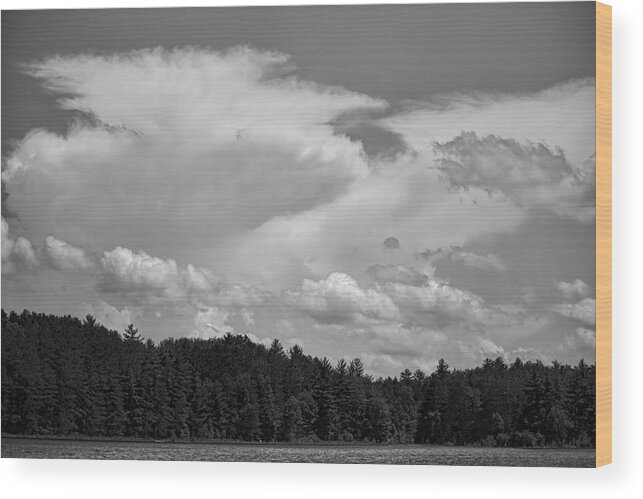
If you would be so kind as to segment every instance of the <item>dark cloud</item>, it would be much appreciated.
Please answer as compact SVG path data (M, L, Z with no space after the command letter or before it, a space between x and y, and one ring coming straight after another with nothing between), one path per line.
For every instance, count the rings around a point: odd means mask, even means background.
M8 202L9 194L6 189L5 183L3 180L1 183L1 210L3 218L10 218L15 216L8 207Z
M492 135L478 137L475 132L465 132L447 142L434 144L434 149L439 156L438 165L455 187L477 187L487 190L492 190L498 187L520 189L531 183L548 184L561 182L566 176L573 176L574 172L560 149L552 149L541 143L521 144L513 139L507 139Z
M457 251L461 249L459 246L451 246L448 248L427 249L421 252L416 253L416 257L419 259L423 259L429 261L434 261L439 259L445 257L449 256L453 251Z
M399 249L400 247L400 243L398 239L394 237L387 237L383 242L383 244L384 248L389 249Z
M593 173L591 162L587 162L582 166L589 170L581 172L573 169L561 148L551 148L546 144L538 142L521 143L515 140L492 135L480 137L475 132L463 132L448 142L434 143L434 150L437 156L436 162L438 167L455 188L478 188L490 192L501 191L519 205L526 208L538 207L552 210L558 213L586 220L594 218L594 200Z
M401 265L386 265L376 264L367 269L368 274L377 282L381 284L388 282L393 282L400 283L412 286L422 286L428 282L428 277L424 274L412 268Z
M359 110L354 112L346 113L335 120L331 123L336 133L348 136L351 140L355 140L361 142L365 153L370 157L392 158L401 153L408 152L410 148L401 135L397 133L374 124L379 117L380 119L384 111L365 111Z

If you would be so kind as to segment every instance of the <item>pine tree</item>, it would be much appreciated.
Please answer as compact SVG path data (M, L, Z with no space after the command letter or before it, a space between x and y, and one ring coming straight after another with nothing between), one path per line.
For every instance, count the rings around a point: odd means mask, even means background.
M129 324L126 329L123 335L124 341L127 343L142 343L143 339L138 331L133 325L134 324Z
M576 366L515 361L508 367L502 358L487 359L480 368L452 370L442 358L432 375L404 370L400 378L374 379L365 374L361 360L338 361L334 368L329 360L308 356L296 345L286 354L277 340L269 348L233 334L210 340L184 339L143 342L133 325L123 335L105 328L89 315L83 321L69 316L57 317L25 311L2 313L2 430L9 433L43 435L80 433L89 436L126 436L140 438L211 438L274 441L311 441L324 440L530 446L543 445L592 447L595 443L595 367L582 361Z

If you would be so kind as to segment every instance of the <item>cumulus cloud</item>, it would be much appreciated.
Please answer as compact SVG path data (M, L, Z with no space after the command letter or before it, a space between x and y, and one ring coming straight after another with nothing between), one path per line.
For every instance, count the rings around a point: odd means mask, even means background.
M595 79L582 79L569 81L532 94L515 95L501 94L477 94L473 95L453 94L434 96L431 100L407 103L407 110L379 120L381 126L398 134L415 150L429 158L429 165L436 164L454 185L465 186L471 189L500 190L523 208L535 205L541 208L553 210L560 215L589 222L593 217L593 179L595 172L595 101Z
M382 285L377 283L373 286L377 291L390 297L403 313L405 322L434 327L443 327L454 324L469 325L507 326L515 322L511 315L504 311L487 306L481 297L468 291L456 288L439 279L432 278L425 284L421 286L412 286L396 282L388 282Z
M251 320L252 316L248 308L260 304L270 295L256 286L243 286L227 282L225 277L208 269L189 264L185 267L179 266L174 259L164 259L150 255L143 251L136 252L124 247L117 247L105 253L101 261L101 272L98 287L100 292L131 294L137 295L151 302L164 302L181 303L196 298L201 302L203 307L222 307L222 311L229 308L246 310L246 320Z
M177 264L173 259L165 260L151 256L142 251L134 252L127 248L117 247L113 250L105 252L101 262L104 271L103 276L102 289L108 291L153 290L159 291L168 289L178 284L181 278Z
M595 214L594 182L587 182L576 173L560 149L551 149L545 144L536 142L520 143L513 139L507 139L492 135L480 137L473 132L465 132L450 140L434 145L437 156L437 165L453 186L460 188L477 188L489 191L499 190L507 195L523 208L537 207L555 210L560 214L577 218L586 221L592 220Z
M483 195L472 198L467 194L464 203L460 193L453 193L441 179L439 172L427 168L426 158L406 156L398 158L395 163L376 164L369 175L356 181L348 192L331 203L291 216L274 218L240 240L233 253L225 254L226 267L239 268L250 277L261 280L262 286L269 286L280 281L290 287L300 283L302 274L317 277L338 271L359 277L369 263L417 265L416 255L427 247L442 248L465 245L467 241L485 234L511 230L524 220L524 215L502 194ZM399 249L383 251L382 241L393 232L403 243ZM432 274L431 268L421 268L422 273Z
M325 279L314 281L306 278L298 290L287 290L284 294L284 298L287 304L294 306L321 322L326 323L366 323L374 321L388 321L397 319L399 312L397 308L389 297L372 289L362 289L351 276L341 273L332 273Z
M138 307L131 307L127 306L119 309L114 306L109 304L102 300L92 303L83 303L80 307L78 315L83 318L87 315L92 315L98 322L109 329L115 330L121 332L125 330L129 324L134 324L142 315L142 310Z
M478 340L479 350L482 357L487 358L494 358L501 357L506 360L507 354L504 349L500 346L496 345L491 339L479 337Z
M521 143L538 142L561 148L565 153L565 157L574 168L579 168L595 151L595 79L590 78L570 81L530 94L519 94L479 93L466 95L457 93L435 96L430 101L419 101L407 103L407 110L382 119L379 124L385 128L399 134L416 151L431 151L433 142L443 143L461 134L462 130L473 130L480 136L494 135L501 137L510 137Z
M284 292L285 303L296 307L321 323L371 325L384 323L403 324L405 328L419 326L438 328L453 325L509 325L515 322L511 315L501 310L488 307L480 297L470 292L453 287L438 279L425 277L415 281L421 274L402 266L370 268L377 281L364 289L350 276L340 273L333 273L318 282L306 278L299 289Z
M459 250L450 254L450 259L455 262L459 262L469 266L485 270L503 271L507 270L507 265L497 256L492 254L486 255L480 255L475 253Z
M207 306L199 303L194 318L194 329L191 336L204 339L221 337L228 333L234 333L234 328L227 323L230 314L227 310L214 306Z
M584 298L588 296L590 292L589 286L586 283L579 279L575 279L573 282L569 282L561 281L557 282L557 286L559 290L566 299L570 300Z
M296 67L286 54L243 48L220 52L208 49L143 50L119 54L57 56L26 66L26 71L59 97L59 106L82 116L62 136L42 129L30 131L6 156L1 177L9 195L6 206L20 218L24 231L17 240L3 223L3 270L38 265L38 255L28 241L45 241L42 258L56 268L90 270L91 256L81 248L103 253L94 263L99 294L146 305L145 320L156 321L161 335L183 332L209 338L231 331L264 331L278 338L284 330L293 341L301 336L313 352L368 353L383 371L396 362L418 367L435 363L436 352L447 352L465 363L486 353L518 351L515 343L538 335L546 326L523 311L501 307L466 289L466 282L455 285L435 277L435 262L442 257L479 268L503 270L507 265L495 255L462 250L474 241L521 227L533 206L581 218L593 179L593 81L576 82L528 96L452 96L430 102L408 104L404 111L366 126L386 128L402 144L393 155L365 154L358 132L345 135L335 126L342 116L380 116L387 103L350 90L303 81L295 76ZM86 275L54 273L47 286L60 292L64 278L77 295L87 291ZM569 303L547 318L572 330L579 325L565 317L586 317ZM132 307L119 310L103 302L104 315L114 323L141 318ZM341 339L357 333L363 341ZM467 139L462 129L477 132ZM223 268L227 278L213 271Z
M1 223L1 236L2 244L1 248L2 262L2 273L10 273L18 269L29 269L38 266L40 262L30 240L21 236L14 240L9 234L9 225L3 217Z
M427 275L412 268L401 265L389 264L383 265L379 263L368 268L367 273L377 282L381 284L389 282L395 282L415 286L420 286L425 284L429 281Z
M368 160L361 143L338 133L330 123L339 116L362 111L381 111L387 103L363 94L304 81L294 76L296 68L286 54L242 48L221 52L206 49L180 48L168 51L156 49L109 55L74 55L49 58L27 66L27 71L50 90L61 95L60 106L93 117L75 124L64 136L34 129L7 156L2 175L10 196L8 206L24 220L33 241L51 234L84 247L107 249L118 245L155 251L160 247L179 261L197 261L224 269L231 280L279 291L299 283L303 275L319 277L336 270L356 276L365 264L399 257L400 262L410 263L414 253L432 245L464 244L469 238L515 226L523 217L504 195L464 196L477 204L462 202L463 195L449 190L436 170L429 169L432 151ZM404 243L394 251L382 252L382 242L392 237ZM90 195L93 202L84 210L76 210ZM475 216L479 224L466 223Z
M596 322L596 300L592 298L586 298L574 304L560 304L555 306L554 310L558 313L564 316L578 321L588 326L595 326Z
M44 252L52 266L57 269L62 271L75 270L90 270L95 266L82 248L74 246L67 242L56 238L50 235L45 238Z
M228 334L240 334L235 329L231 323L234 315L238 315L242 321L247 324L248 321L252 323L252 318L246 314L248 311L244 309L234 313L222 307L206 305L197 301L189 307L194 308L193 323L194 327L190 335L192 337L202 339L220 338ZM273 338L267 337L261 338L250 332L244 331L243 334L256 343L262 344L267 347L271 344Z
M34 130L15 146L5 161L2 177L9 195L8 206L31 228L33 239L44 238L47 233L97 247L110 247L114 241L132 241L170 233L188 242L199 244L206 235L210 246L228 236L256 227L278 215L294 213L331 201L346 190L354 180L368 174L367 158L360 143L335 133L329 122L336 116L354 109L382 109L387 103L349 90L304 81L294 76L295 66L285 54L240 47L222 52L197 48L152 49L109 55L74 55L53 57L27 65L25 70L51 91L61 95L59 106L93 118L79 121L63 136L44 130ZM82 227L84 241L73 237L78 227Z
M363 108L382 109L385 102L338 87L325 86L297 79L293 74L296 67L287 54L239 46L222 52L199 48L145 49L105 56L93 55L57 56L27 65L27 72L42 81L44 86L57 93L72 95L60 99L61 108L93 113L105 123L120 125L145 133L161 130L194 134L194 127L206 122L212 127L206 132L217 140L236 140L239 135L253 135L258 128L260 133L278 137L282 131L272 128L277 113L288 113L281 117L282 123L293 126L300 137L306 134L299 126L304 123L323 124L346 110ZM185 108L198 103L201 107L189 109L197 114L184 115ZM282 105L287 97L290 103L288 107ZM158 113L160 105L164 114Z

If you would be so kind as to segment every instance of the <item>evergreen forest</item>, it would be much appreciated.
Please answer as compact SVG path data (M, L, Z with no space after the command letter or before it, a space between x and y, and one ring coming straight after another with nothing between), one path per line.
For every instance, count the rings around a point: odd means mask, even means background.
M550 365L518 359L508 364L503 358L487 359L477 368L453 369L441 359L433 372L403 370L399 376L375 379L366 373L360 359L332 361L307 355L297 344L286 351L277 339L269 347L253 342L246 336L228 334L216 339L168 338L158 343L143 338L132 324L122 333L104 328L91 315L83 319L30 312L8 312L2 311L2 430L3 434L94 438L155 439L184 441L345 442L533 447L595 447L595 367L582 361L572 366L554 362Z

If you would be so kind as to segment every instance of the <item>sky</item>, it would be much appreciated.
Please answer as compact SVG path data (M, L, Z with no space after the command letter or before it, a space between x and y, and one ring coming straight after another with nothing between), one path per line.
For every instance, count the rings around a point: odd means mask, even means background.
M431 371L442 356L454 367L471 367L488 357L565 362L595 361L595 111L594 6L593 2L545 4L481 4L120 10L4 11L2 19L2 308L94 317L119 332L133 322L147 339L185 336L210 339L233 331L269 345L273 338L334 361L360 357L371 375L395 375L405 368Z

